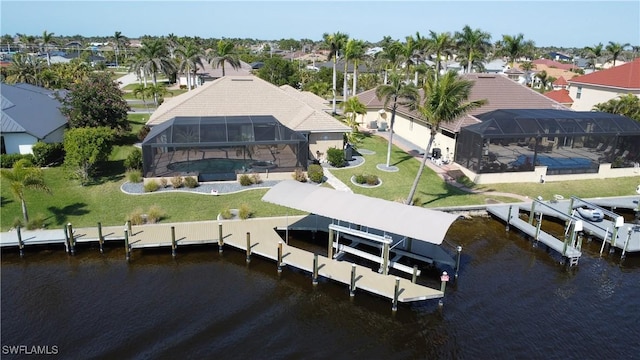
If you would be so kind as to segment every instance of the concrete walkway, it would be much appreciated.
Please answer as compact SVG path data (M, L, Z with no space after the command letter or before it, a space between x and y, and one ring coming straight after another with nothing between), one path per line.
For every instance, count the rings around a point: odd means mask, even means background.
M323 168L324 174L327 179L327 183L332 186L335 190L351 193L353 193L353 190L333 175L327 167Z

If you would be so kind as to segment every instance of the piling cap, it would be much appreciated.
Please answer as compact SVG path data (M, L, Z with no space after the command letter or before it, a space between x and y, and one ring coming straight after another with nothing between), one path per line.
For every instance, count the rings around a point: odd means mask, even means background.
M445 271L443 271L443 275L447 275L448 273Z

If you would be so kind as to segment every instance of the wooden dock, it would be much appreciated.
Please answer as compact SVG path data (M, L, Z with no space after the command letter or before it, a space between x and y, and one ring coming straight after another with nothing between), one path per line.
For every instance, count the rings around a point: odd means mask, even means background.
M222 239L225 246L230 246L248 253L247 257L256 255L277 262L279 250L281 245L281 266L290 266L313 274L315 254L286 244L277 232L276 229L319 229L327 228L326 219L319 224L319 219L313 215L233 220L188 222L132 226L128 239L130 249L136 249L166 247L177 247L196 244L219 244L220 224L222 228ZM393 300L396 293L396 282L399 282L397 302L409 302L441 298L445 295L442 291L417 284L408 279L378 273L366 267L317 255L317 275L351 286L353 269L355 269L355 291L362 290ZM65 244L65 231L61 229L55 230L21 231L23 245ZM77 243L99 241L98 228L73 228L73 236ZM102 234L105 242L124 241L126 225L102 227ZM0 247L20 246L16 231L1 233L0 240ZM250 250L246 251L248 242Z

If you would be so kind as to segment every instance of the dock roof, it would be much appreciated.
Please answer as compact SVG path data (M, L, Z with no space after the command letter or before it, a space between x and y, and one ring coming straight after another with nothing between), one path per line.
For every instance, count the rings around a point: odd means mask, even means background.
M320 215L329 218L344 221L393 234L404 236L438 245L442 243L449 228L458 216L443 212L367 196L339 191L332 189L310 185L291 180L281 182L273 187L263 196L262 200L268 202Z

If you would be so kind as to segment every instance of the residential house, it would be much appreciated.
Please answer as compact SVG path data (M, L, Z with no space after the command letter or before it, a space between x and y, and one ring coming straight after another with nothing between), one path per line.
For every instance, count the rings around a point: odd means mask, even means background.
M561 88L561 89L554 90L546 92L543 95L569 108L571 107L574 101L573 100L569 95L569 91L565 88Z
M640 57L632 62L604 70L597 71L589 74L572 78L568 80L569 86L569 95L574 101L572 109L580 111L590 111L597 104L606 102L623 94L633 94L640 97Z
M564 77L562 76L561 76L555 80L552 84L554 90L568 89L568 83Z
M32 146L39 141L50 143L62 142L64 131L67 125L67 120L60 111L61 103L57 98L55 92L44 88L22 83L11 85L0 83L1 105L1 153L16 153L25 154L32 153Z
M222 77L222 67L214 67L203 58L201 58L204 69L199 66L194 79L193 73L190 74L192 87L201 85L205 82L212 81ZM242 61L240 61L240 67L235 70L232 66L225 62L224 66L225 76L244 76L251 75L253 69L252 65ZM179 74L178 79L178 84L182 86L187 86L187 74Z
M350 127L344 124L329 114L330 106L325 100L307 92L300 92L289 86L278 87L255 76L227 76L205 83L196 89L167 100L152 114L147 124L152 131L143 144L143 152L145 164L145 176L164 176L169 172L154 168L160 158L164 159L168 150L172 155L170 161L176 162L183 154L175 150L185 143L167 148L167 144L161 145L148 144L156 147L155 152L145 150L145 146L150 137L162 135L161 131L155 128L168 130L166 124L173 123L174 127L185 120L203 124L193 132L200 133L206 124L224 127L219 130L230 134L225 139L203 144L196 144L194 140L189 141L189 148L200 148L202 159L209 158L215 152L227 161L245 160L248 155L252 160L260 159L261 166L269 166L277 161L285 161L280 157L288 151L291 158L296 158L297 163L269 169L269 174L280 172L292 172L294 164L306 170L308 160L323 160L329 148L343 149L344 143L344 134L351 131ZM257 127L263 126L262 134L272 140L259 140ZM169 164L162 169L177 168L173 164Z
M473 81L474 85L470 95L469 101L484 99L488 100L487 104L452 122L441 124L441 132L437 134L432 148L439 148L444 158L452 161L455 157L456 140L461 128L481 122L474 115L500 109L569 109L559 103L548 98L533 90L516 82L501 74L472 73L462 75L460 77ZM395 133L419 147L424 147L429 139L430 127L421 117L417 111L412 111L403 106L399 106L396 115L394 129ZM372 128L387 127L391 114L389 110L383 108L384 100L376 97L375 88L356 95L367 108L367 113L363 122L363 126ZM432 149L428 149L427 153L431 153Z

